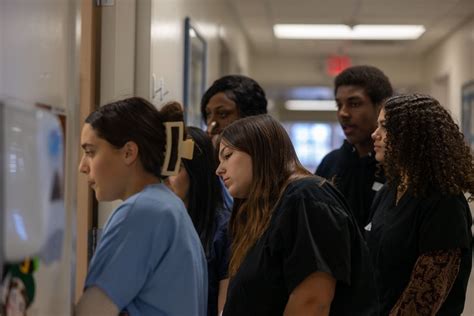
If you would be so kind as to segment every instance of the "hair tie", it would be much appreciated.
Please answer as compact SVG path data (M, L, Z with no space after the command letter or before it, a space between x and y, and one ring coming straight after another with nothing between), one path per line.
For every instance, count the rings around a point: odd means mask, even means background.
M181 161L182 158L190 160L193 158L194 141L190 139L183 140L184 130L184 122L165 122L166 136L166 149L164 162L162 168L161 174L167 176L177 175L179 173Z

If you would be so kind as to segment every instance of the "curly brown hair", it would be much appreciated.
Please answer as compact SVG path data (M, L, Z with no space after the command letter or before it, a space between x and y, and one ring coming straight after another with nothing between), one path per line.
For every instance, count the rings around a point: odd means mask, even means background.
M464 192L469 192L472 200L474 189L474 182L473 161L470 147L465 143L463 135L447 110L441 106L437 100L427 95L411 94L391 97L384 104L385 118L385 127L387 132L386 145L387 150L383 164L388 183L392 184L400 179L401 175L407 176L408 181L407 186L415 196L426 196L431 190L443 194L460 194Z

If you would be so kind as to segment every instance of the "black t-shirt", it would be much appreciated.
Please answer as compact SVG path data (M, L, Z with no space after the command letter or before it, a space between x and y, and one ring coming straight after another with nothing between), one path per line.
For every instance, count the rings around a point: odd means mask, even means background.
M385 181L382 171L377 171L377 162L373 153L371 153L367 156L363 157L359 157L356 148L345 140L344 144L338 149L331 152L323 158L315 173L315 174L332 181L345 197L354 215L361 230L362 230L368 222L370 215L370 208L376 192L382 185Z
M378 314L371 311L377 308L377 301L372 267L368 250L355 221L340 193L327 181L318 177L308 177L289 184L273 214L269 227L248 253L235 276L231 279L224 311L225 316L249 316L282 315L292 291L310 274L317 271L329 273L337 280L335 295L331 307L330 315L370 316Z
M468 204L463 195L453 196L447 196L434 192L427 198L416 198L408 191L395 207L396 190L385 185L374 199L373 209L374 213L368 234L368 244L376 271L376 280L379 293L382 315L387 315L399 298L409 282L411 274L417 259L421 255L431 251L461 248L462 252L461 265L457 278L447 298L437 315L455 316L460 315L464 307L465 295L472 264L472 237L470 231L472 220Z

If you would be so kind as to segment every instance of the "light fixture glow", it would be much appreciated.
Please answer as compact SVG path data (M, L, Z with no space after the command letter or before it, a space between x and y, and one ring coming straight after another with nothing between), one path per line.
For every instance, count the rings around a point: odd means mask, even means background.
M287 100L285 103L285 109L293 111L336 111L336 104L335 100Z
M414 40L420 37L425 31L424 26L420 25L356 25L352 28L347 25L341 24L277 24L273 26L275 37L285 39L317 39L350 40Z

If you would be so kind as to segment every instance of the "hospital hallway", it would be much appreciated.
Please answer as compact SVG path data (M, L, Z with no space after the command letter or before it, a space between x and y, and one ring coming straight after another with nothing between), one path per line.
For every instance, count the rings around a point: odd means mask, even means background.
M159 112L167 104L176 102L184 117L176 126L167 121L134 127L153 126L161 131L158 153L161 165L151 167L160 184L166 184L186 212L189 201L173 191L165 173L176 175L185 170L185 161L202 149L183 136L190 127L198 129L212 145L212 176L218 178L221 195L214 201L231 213L233 200L226 179L215 172L223 156L215 147L219 134L235 120L266 113L284 128L299 162L312 175L326 162L327 177L341 192L350 208L367 215L363 226L356 217L357 226L363 228L373 214L371 203L386 180L383 162L377 155L387 143L375 130L385 130L385 122L379 119L386 101L396 96L429 95L451 120L467 157L474 152L474 0L64 0L0 0L0 266L3 272L0 287L0 315L5 316L8 303L16 297L20 314L30 316L71 316L84 293L87 279L103 233L118 209L124 205L120 194L100 199L98 186L84 161L92 161L91 145L84 138L88 131L115 150L131 140L114 143L100 133L89 123L103 106L126 100L148 105L160 119L165 116ZM229 277L230 246L226 245L221 279L216 279L215 300L224 305ZM130 178L113 169L119 166L109 162L102 164L111 186L122 185ZM471 271L463 316L474 316L474 271ZM404 188L405 169L399 168L393 181L396 206ZM355 191L353 201L343 191L339 176L346 174L343 168L351 168L355 175L343 189ZM421 140L409 156L420 166L428 149ZM349 69L369 70L363 79L347 78L336 82ZM112 114L108 127L121 137L135 128L120 128ZM447 124L438 124L427 133L441 138ZM465 218L474 213L473 202L463 206ZM191 214L192 230L201 240L210 233L200 234ZM441 166L463 166L458 160L448 158ZM223 238L231 245L227 215ZM327 155L336 151L343 156L328 163ZM454 181L458 180L443 168L433 168ZM390 87L384 95L372 92L383 88L386 82ZM104 259L129 259L128 255L115 257L104 255ZM464 224L463 237L457 238L465 243L468 225ZM424 128L414 125L413 138ZM209 260L209 246L200 247ZM459 190L455 193L467 197L469 190ZM180 132L183 139L169 145ZM222 83L221 78L244 81ZM274 162L273 157L265 156L265 162ZM205 199L210 189L198 197ZM444 233L438 226L436 237ZM369 110L356 110L367 104Z

